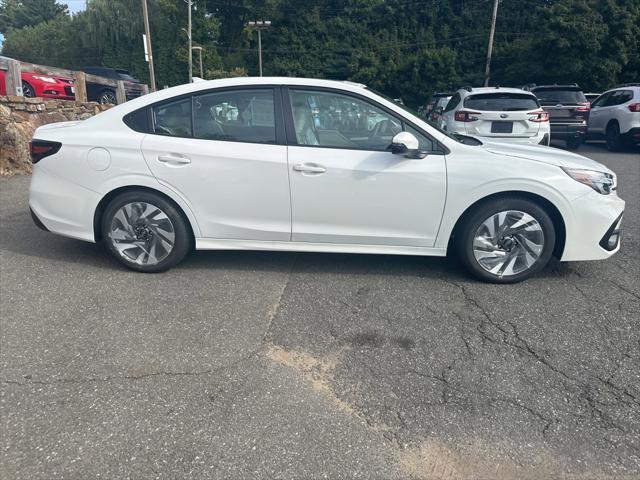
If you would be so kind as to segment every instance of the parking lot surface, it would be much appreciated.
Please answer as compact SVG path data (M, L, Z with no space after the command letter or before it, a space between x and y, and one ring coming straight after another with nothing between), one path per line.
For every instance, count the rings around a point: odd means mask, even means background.
M453 260L434 258L254 252L197 252L167 274L147 275L127 271L110 259L100 247L40 232L32 223L27 210L28 176L0 180L0 279L1 453L0 478L192 478L535 479L544 478L627 479L640 478L640 156L637 152L611 154L599 146L587 145L579 152L611 166L619 175L620 194L627 202L621 251L609 261L555 264L527 282L510 286L482 284L470 278Z

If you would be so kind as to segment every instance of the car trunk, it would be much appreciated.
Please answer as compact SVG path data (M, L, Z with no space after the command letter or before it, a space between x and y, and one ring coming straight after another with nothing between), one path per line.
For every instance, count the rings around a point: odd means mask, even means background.
M533 112L539 111L540 107L533 95L512 93L491 93L468 96L465 100L464 106L466 111L473 112L469 115L478 119L465 123L466 133L470 135L477 135L487 137L533 137L537 135L540 127L540 123L530 121Z
M535 90L534 93L538 98L543 109L549 113L550 123L582 123L587 121L589 116L589 103L580 89L564 89L544 88Z

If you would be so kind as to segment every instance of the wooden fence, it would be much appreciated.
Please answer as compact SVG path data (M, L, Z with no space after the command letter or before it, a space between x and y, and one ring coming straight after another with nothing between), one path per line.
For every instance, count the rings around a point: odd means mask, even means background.
M28 63L2 56L0 56L0 70L5 70L5 82L7 95L22 95L22 87L21 72L27 72L40 74L50 76L67 78L74 81L75 99L78 102L87 102L87 92L86 87L87 83L92 83L111 88L115 91L117 105L126 102L126 92L131 91L139 93L139 95L147 94L149 90L147 85L134 82L111 79L82 72Z

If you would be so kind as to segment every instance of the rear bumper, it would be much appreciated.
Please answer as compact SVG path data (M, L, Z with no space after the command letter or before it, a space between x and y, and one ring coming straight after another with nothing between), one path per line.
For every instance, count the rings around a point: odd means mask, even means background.
M99 194L62 178L51 173L39 165L34 165L29 192L29 206L34 222L39 228L68 237L94 242L93 219L96 208L101 198Z
M640 127L635 127L624 133L622 136L624 140L630 143L640 144Z
M551 140L557 140L580 139L586 136L587 127L587 123L581 124L557 124L551 123Z

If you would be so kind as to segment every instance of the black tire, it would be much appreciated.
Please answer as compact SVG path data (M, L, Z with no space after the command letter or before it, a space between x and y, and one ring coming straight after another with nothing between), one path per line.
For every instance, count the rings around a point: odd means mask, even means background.
M576 150L580 147L583 142L583 138L571 138L566 141L566 145L567 149L572 150Z
M620 129L618 124L614 122L608 125L606 131L606 146L608 150L613 152L621 150L622 146L622 140L620 134Z
M471 274L484 281L494 283L506 284L520 282L534 275L546 266L553 254L556 238L553 222L547 212L535 202L521 197L507 197L493 200L489 200L477 206L464 217L456 235L455 246L459 258ZM515 211L524 213L532 217L540 228L536 233L543 238L541 251L534 262L523 271L507 275L490 272L482 266L476 258L474 251L474 240L483 222L487 221L497 214L506 211ZM518 263L526 263L526 258L517 253L516 247L524 254L525 247L518 233L510 236L514 256L518 257L514 262L513 271Z
M101 91L98 97L98 102L101 104L117 104L117 99L115 91L114 91L110 89L106 89L102 91Z
M108 251L121 263L129 268L140 272L153 273L165 271L179 263L191 251L193 243L192 233L186 219L177 206L160 195L145 191L130 191L117 196L107 205L101 220L101 229L103 242ZM130 215L118 214L124 209L137 208L141 211L143 206L154 207L161 212L155 216L151 215L145 220L142 216ZM131 229L120 228L112 234L112 226L122 225L120 219L125 217L130 220ZM137 262L132 258L142 251L146 253L147 264ZM134 243L141 246L118 251L117 246ZM149 252L154 253L154 241L156 253L162 250L163 258L157 253L157 262L152 262L152 257ZM133 241L131 236L138 233L148 240L141 240L137 235ZM116 239L112 237L126 235L128 239ZM173 245L171 249L165 247L172 241ZM145 254L141 253L143 263Z
M37 95L35 95L35 91L31 85L25 81L22 81L22 85L23 95L29 98L33 98Z

